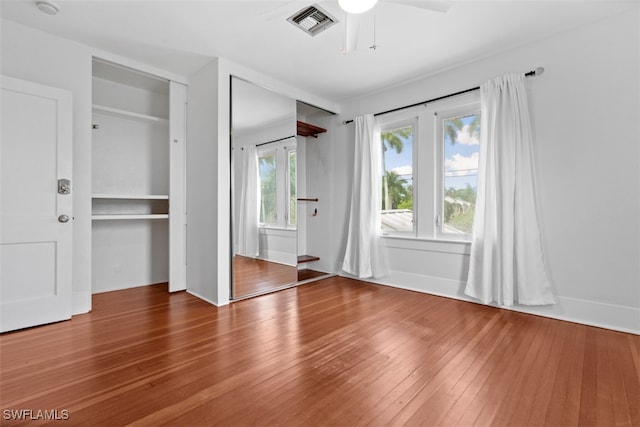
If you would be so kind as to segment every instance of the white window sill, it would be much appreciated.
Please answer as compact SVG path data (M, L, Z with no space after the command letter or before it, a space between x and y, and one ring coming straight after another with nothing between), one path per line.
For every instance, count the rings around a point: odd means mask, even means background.
M421 238L410 236L388 235L382 235L384 246L388 248L413 250L448 253L464 255L469 255L470 252L471 242L462 240L451 240L427 238Z
M258 227L259 229L272 230L279 230L296 231L296 227L283 227L272 225L259 225Z

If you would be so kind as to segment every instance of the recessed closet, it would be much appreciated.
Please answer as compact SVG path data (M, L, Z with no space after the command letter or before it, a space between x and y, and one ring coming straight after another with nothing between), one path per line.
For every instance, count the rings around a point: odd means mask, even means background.
M185 166L186 85L94 58L92 77L92 291L94 293L168 282L170 291L186 289L185 260L186 211Z

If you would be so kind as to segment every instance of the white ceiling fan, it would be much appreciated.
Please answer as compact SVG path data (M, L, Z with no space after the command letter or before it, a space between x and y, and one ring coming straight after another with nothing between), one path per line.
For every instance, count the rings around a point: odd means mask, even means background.
M453 3L448 0L337 0L337 4L345 13L344 32L345 30L344 53L355 50L357 46L359 21L362 14L372 9L378 2L389 3L443 13L448 11ZM313 36L325 30L338 21L322 10L309 5L308 9L304 9L289 17L288 21L298 26L306 32ZM294 4L306 3L308 5L312 2L308 0L290 0L284 5L269 12L265 17L270 20L280 16L283 9L288 9ZM336 1L325 1L321 0L316 3L336 3Z

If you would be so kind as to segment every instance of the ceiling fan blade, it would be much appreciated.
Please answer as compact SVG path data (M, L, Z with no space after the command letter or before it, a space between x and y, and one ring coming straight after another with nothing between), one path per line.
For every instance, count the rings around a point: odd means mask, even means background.
M344 44L344 48L343 53L346 53L354 51L357 49L358 42L359 28L359 16L347 13L345 13L344 26L345 33Z
M400 4L404 5L443 13L448 11L453 5L453 2L446 0L380 0L386 2Z

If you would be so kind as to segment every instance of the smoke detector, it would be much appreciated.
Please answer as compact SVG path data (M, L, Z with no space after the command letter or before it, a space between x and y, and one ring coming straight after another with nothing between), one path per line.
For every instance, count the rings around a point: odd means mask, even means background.
M38 9L42 12L49 15L56 15L59 13L60 9L59 5L50 0L39 0L35 2Z
M286 20L309 35L314 36L339 22L339 21L317 5L314 4L299 11Z

